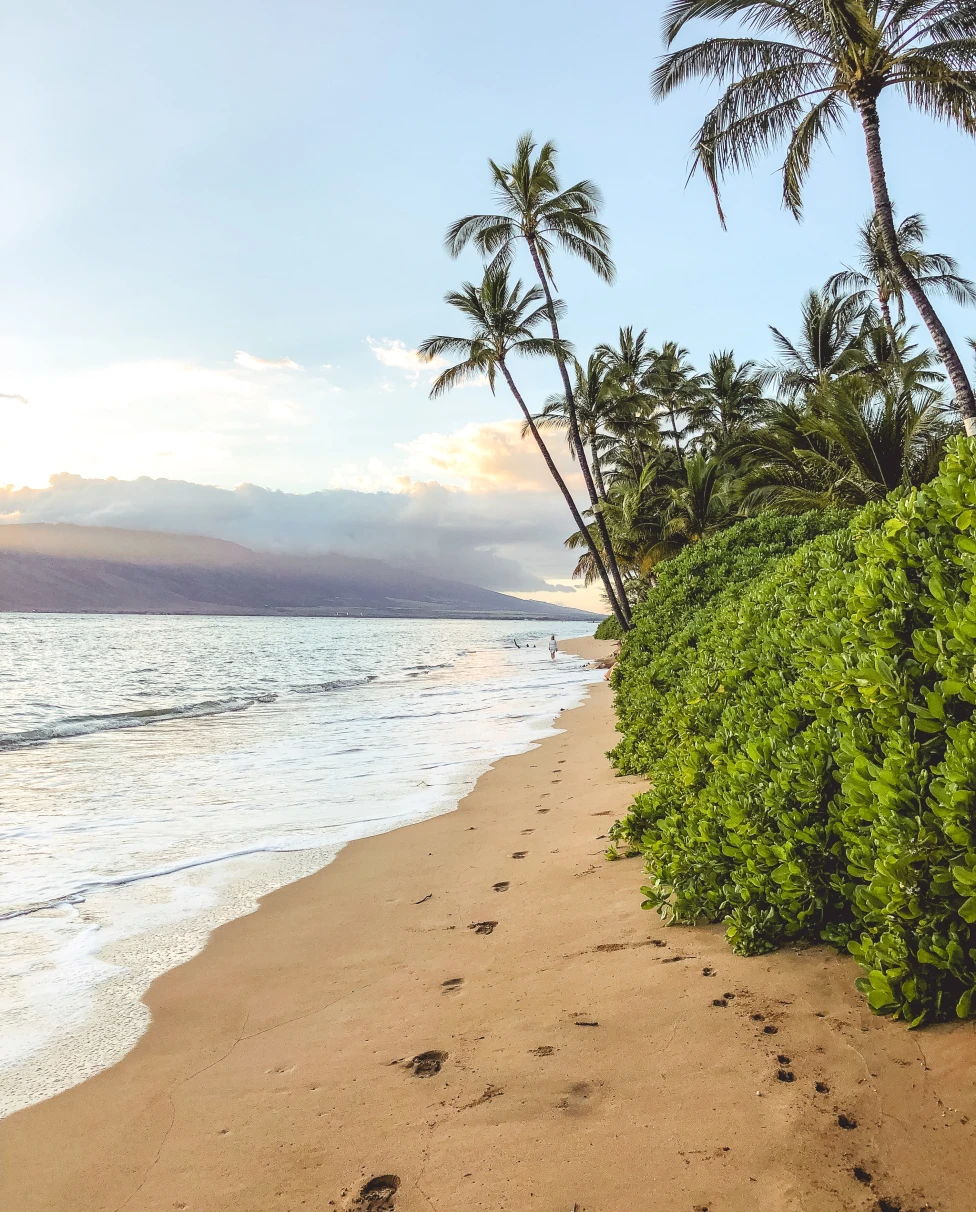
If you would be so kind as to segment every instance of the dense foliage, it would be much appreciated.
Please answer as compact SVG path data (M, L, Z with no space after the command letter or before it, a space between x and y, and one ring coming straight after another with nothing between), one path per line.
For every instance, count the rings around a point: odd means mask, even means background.
M874 1011L903 1017L912 1023L970 1013L976 988L976 686L976 607L970 602L976 561L976 444L955 438L936 480L867 505L848 527L821 536L771 565L743 591L731 584L694 613L683 634L675 634L665 603L659 618L647 605L615 671L624 737L615 754L622 769L647 774L651 785L616 829L617 836L640 840L650 879L644 903L682 922L723 921L734 949L747 955L767 951L789 940L823 940L849 949L867 972L859 984Z

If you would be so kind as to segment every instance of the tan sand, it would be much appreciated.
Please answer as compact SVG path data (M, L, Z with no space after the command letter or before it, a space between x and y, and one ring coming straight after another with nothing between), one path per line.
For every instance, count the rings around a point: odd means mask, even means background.
M731 955L718 928L668 929L640 909L638 861L604 862L602 834L627 803L636 781L614 778L603 756L614 737L609 688L600 683L582 707L561 717L567 731L486 773L457 812L348 846L326 870L270 895L257 913L220 928L200 956L156 981L148 996L154 1023L137 1047L115 1068L0 1124L0 1208L5 1212L289 1212L358 1208L373 1212L693 1212L850 1212L856 1210L974 1212L974 1026L967 1024L914 1032L868 1014L852 986L855 965L820 948L746 960ZM589 656L606 648L583 640L567 646Z

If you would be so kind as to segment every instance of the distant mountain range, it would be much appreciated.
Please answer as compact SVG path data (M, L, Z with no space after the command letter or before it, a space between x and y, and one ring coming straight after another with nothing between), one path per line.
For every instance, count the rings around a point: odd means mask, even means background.
M0 612L258 615L360 615L371 617L589 620L601 617L579 609L529 601L466 584L401 570L377 560L333 554L308 556L259 553L232 542L202 537L103 527L40 523L0 525Z

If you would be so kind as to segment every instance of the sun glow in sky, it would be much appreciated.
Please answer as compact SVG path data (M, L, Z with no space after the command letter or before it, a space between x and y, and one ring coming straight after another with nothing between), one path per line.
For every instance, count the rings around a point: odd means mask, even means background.
M660 3L492 0L477 6L434 0L415 6L392 0L179 0L166 6L77 4L40 0L7 12L3 73L5 187L0 202L5 287L0 300L0 483L39 488L62 472L94 480L148 477L231 488L244 482L297 495L338 488L410 494L418 482L447 485L451 507L437 525L478 504L480 550L491 555L490 518L498 517L497 550L532 577L567 584L575 558L560 545L570 528L531 448L519 441L514 403L480 383L430 402L431 369L416 360L418 341L454 326L442 295L479 271L474 256L452 264L440 244L448 221L490 204L486 158L506 158L523 129L558 140L565 180L590 176L602 186L620 276L611 289L577 266L559 264L557 282L569 308L565 332L582 353L626 323L648 328L652 344L676 338L700 361L720 347L760 359L771 354L768 325L795 330L801 295L852 257L856 229L870 203L859 133L851 126L815 162L802 226L780 211L775 158L727 189L728 233L721 232L704 182L685 183L688 144L707 100L695 87L663 104L652 103L646 82L660 46ZM971 217L976 146L883 98L882 121L892 190L901 212L923 211L933 248L951 253L976 277ZM551 365L519 371L534 406L556 387ZM973 316L946 305L945 318L958 341L976 330Z

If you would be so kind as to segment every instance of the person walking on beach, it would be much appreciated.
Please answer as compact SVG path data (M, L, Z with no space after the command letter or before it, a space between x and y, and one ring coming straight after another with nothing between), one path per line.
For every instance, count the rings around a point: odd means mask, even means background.
M551 635L548 646L550 652L551 660L554 660L557 652L557 643L554 635Z

